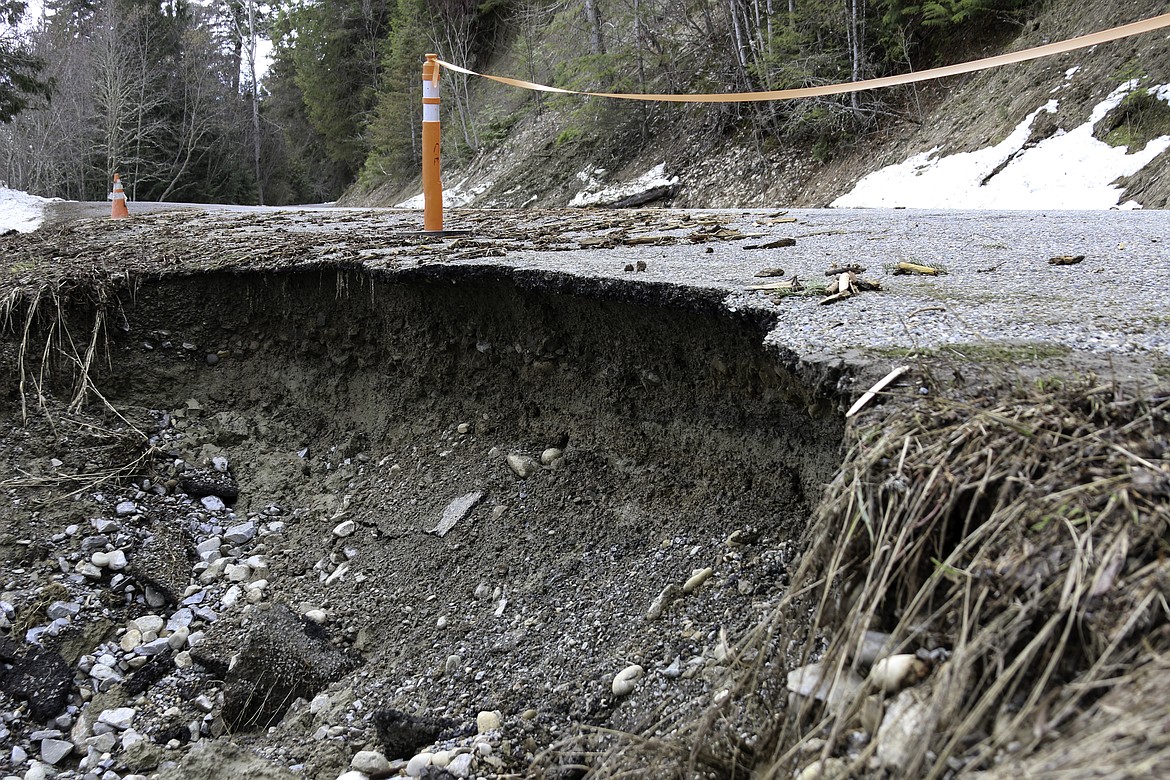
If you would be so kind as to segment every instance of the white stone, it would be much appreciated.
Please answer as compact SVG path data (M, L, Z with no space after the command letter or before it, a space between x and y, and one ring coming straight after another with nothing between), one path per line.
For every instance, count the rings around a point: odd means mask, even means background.
M637 664L633 664L620 671L613 679L611 688L614 696L625 696L632 692L637 686L637 680L641 678L644 674L644 668Z
M137 713L135 709L127 707L116 708L103 710L99 715L98 722L106 724L120 730L128 729Z
M258 591L262 591L269 586L269 582L267 579L261 579L243 584L244 589L249 592Z
M98 580L102 578L102 570L91 562L82 560L75 565L75 571L88 579Z
M102 568L108 567L110 563L110 554L104 551L97 551L92 554L90 560L93 565Z
M339 538L344 538L353 534L356 530L356 523L352 520L346 520L337 524L332 531L333 535Z
M214 536L196 545L196 549L198 555L202 558L204 555L218 552L223 543L219 536Z
M128 562L125 552L119 549L115 549L108 554L108 567L115 571L120 571L126 568Z
M251 520L231 527L224 532L223 539L230 544L239 545L247 542L254 538L256 531L256 526Z
M310 609L303 614L305 618L319 625L325 624L328 620L328 615L324 610L318 609Z
M41 760L51 765L55 765L67 756L73 751L74 747L73 743L66 740L51 738L49 739L43 739L40 744L40 752Z
M222 608L229 608L236 603L242 594L242 588L238 585L232 585L224 594L221 598L220 603Z
M432 765L438 768L444 768L448 766L453 756L451 751L444 750L435 752L432 756Z
M187 639L190 633L190 629L186 627L180 627L170 634L165 640L170 648L174 650L180 650L186 646Z
M464 753L454 757L446 768L448 773L457 778L468 778L471 774L471 768L473 757L470 753Z
M351 768L367 775L371 774L375 772L384 771L389 769L390 764L386 757L381 753L376 751L360 751L356 753L351 761Z
M204 496L199 499L201 504L207 511L221 511L227 508L222 499L216 496L210 495L212 496Z
M131 501L123 501L116 504L115 511L116 515L120 517L132 515L138 512L136 505Z
M229 466L228 458L221 456L216 456L211 459L212 466L215 470L221 473L227 473Z
M343 579L349 568L348 562L339 565L325 580L325 585L331 585Z
M157 635L165 626L165 620L160 616L152 614L147 614L134 619L130 623L144 635L151 632Z
M345 772L338 776L336 780L369 780L369 776L365 773L355 770L351 770Z
M161 593L152 587L148 585L145 588L145 599L149 607L156 609L163 607L166 603L166 597Z
M26 772L24 776L24 780L45 780L48 776L46 768L46 765L39 762L34 762L30 768Z
M714 574L714 570L710 567L694 570L690 578L684 584L682 589L684 594L690 594L696 590Z
M556 448L547 448L542 453L540 459L541 464L547 466L551 465L563 457L563 450Z
M119 645L124 652L131 652L142 643L142 632L136 628L129 628L121 638Z
M113 733L106 733L87 738L85 741L86 745L95 749L100 753L107 753L112 751L117 743L117 736Z
M228 564L224 569L224 576L231 582L243 582L250 578L252 572L250 567L245 564Z
M194 661L189 651L184 650L175 654L173 661L177 669L191 669L194 665Z
M477 715L476 721L477 727L477 732L481 734L494 730L499 729L501 724L501 714L497 711L480 711Z
M536 473L540 470L540 465L530 457L517 454L509 454L506 459L507 464L514 473L521 478L526 478Z
M125 751L129 749L135 744L146 741L144 737L133 729L129 729L123 733L121 740L122 751Z
M431 764L432 753L424 752L413 756L407 763L405 770L407 777L420 777L425 769Z
M90 676L99 681L103 681L120 677L117 671L108 665L100 663L95 663L89 672Z

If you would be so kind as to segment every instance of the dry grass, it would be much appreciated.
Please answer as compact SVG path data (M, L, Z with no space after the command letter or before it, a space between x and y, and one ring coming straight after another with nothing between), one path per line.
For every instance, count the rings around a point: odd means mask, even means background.
M979 402L933 399L871 410L851 430L852 449L809 527L806 556L779 611L742 639L728 694L697 717L692 709L669 713L639 735L610 738L588 762L598 776L788 778L818 758L832 758L851 777L1049 776L1124 777L1170 769L1170 737L1162 726L1170 683L1170 589L1170 395L1128 393L1115 385L1088 379L1045 392L1034 388ZM914 739L897 741L886 728L862 727L859 716L872 684L830 710L810 699L787 703L786 674L799 665L817 661L835 677L868 670L855 657L866 629L890 634L896 652L918 652L931 663L931 676L897 700L915 711ZM895 695L883 697L887 720Z

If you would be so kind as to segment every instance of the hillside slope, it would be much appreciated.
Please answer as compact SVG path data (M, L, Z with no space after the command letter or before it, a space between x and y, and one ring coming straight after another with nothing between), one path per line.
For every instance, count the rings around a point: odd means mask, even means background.
M1029 161L1063 192L1089 186L1077 178L1088 165L1082 154L1090 133L1118 150L1098 144L1097 177L1118 187L1115 203L1163 209L1170 200L1170 154L1162 137L1170 134L1170 89L1156 89L1170 82L1170 36L1155 32L1064 55L890 91L884 102L888 109L867 132L839 138L832 144L718 133L724 107L624 104L618 109L597 106L601 99L548 99L480 79L471 81L472 104L498 127L507 128L498 141L466 160L444 157L444 179L448 204L490 207L565 206L582 194L635 180L662 164L660 181L678 181L676 194L664 203L682 207L824 207L851 191L864 175L923 154L931 161L1000 145L971 185L973 196L1004 205L995 191L979 192L996 176L1001 177L1042 142L1069 136L1079 127L1080 147L1062 154L1057 148ZM1167 2L1136 0L1106 4L1053 0L1017 31L992 45L972 40L954 40L955 62L1051 43L1167 12ZM417 181L404 188L394 185L350 192L342 202L354 205L395 205L418 193ZM516 53L505 48L483 69L503 74L518 73ZM1055 208L1068 204L1025 191L1009 207ZM932 205L929 192L913 201L883 205ZM614 110L626 113L612 133ZM949 184L945 171L939 174L944 189ZM579 142L592 136L604 142ZM891 179L885 188L902 187Z

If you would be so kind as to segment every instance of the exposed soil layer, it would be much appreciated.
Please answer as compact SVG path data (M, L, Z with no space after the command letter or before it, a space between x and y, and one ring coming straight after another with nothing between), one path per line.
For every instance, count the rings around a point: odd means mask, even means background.
M7 560L2 599L13 606L12 633L46 623L46 588L81 611L39 638L77 670L71 695L75 743L103 708L134 707L145 743L92 760L125 773L180 761L195 743L225 733L281 767L332 780L363 747L394 751L375 725L404 716L445 719L449 744L475 734L477 713L499 711L505 740L477 771L505 773L578 760L543 753L563 735L584 725L638 731L667 710L702 709L728 680L728 641L761 621L783 595L798 538L823 487L840 465L843 428L833 376L815 374L762 344L770 323L720 312L713 296L663 285L618 285L540 273L513 277L498 269L436 268L386 280L359 271L205 274L145 282L117 295L90 378L119 419L90 391L85 409L65 410L76 370L64 366L34 393L46 339L70 353L62 333L89 334L94 310L88 305L44 314L29 331L10 332L2 372L7 407L2 454L7 474L0 556ZM128 660L136 654L130 619L174 612L187 603L205 643L188 649L181 641L110 683L91 675L104 651ZM94 552L125 551L126 570L81 571ZM614 694L613 677L635 663L646 671L629 694ZM42 726L26 714L8 726L14 743ZM216 775L201 746L184 777ZM100 485L64 476L113 472L125 477ZM21 423L21 364L31 420ZM709 566L711 575L683 593L682 584ZM658 616L646 611L671 584ZM23 712L28 704L5 698L3 709ZM56 766L76 767L81 751Z

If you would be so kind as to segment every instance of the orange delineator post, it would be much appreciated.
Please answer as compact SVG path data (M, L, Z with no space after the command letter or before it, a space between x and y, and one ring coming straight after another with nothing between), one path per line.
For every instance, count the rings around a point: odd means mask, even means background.
M426 59L422 67L423 95L422 148L422 181L424 200L424 232L441 232L443 228L443 219L442 186L440 178L440 168L439 67L437 54L426 54Z
M129 217L126 198L119 174L116 172L113 176L113 191L111 197L112 202L111 209L111 218L117 219Z

